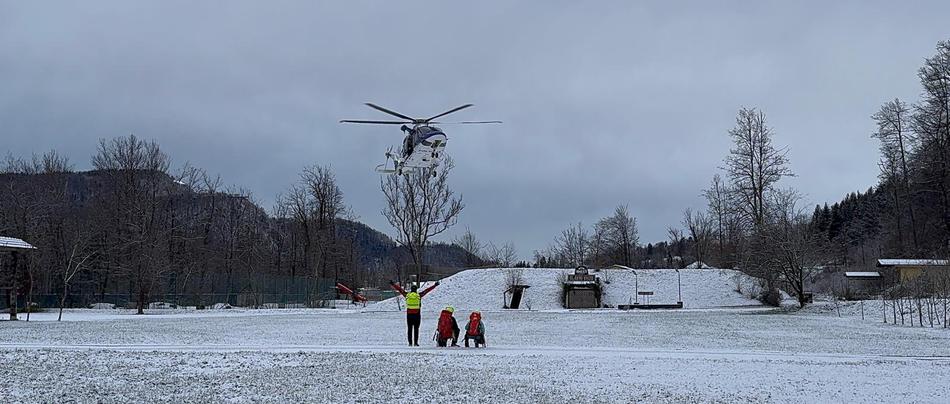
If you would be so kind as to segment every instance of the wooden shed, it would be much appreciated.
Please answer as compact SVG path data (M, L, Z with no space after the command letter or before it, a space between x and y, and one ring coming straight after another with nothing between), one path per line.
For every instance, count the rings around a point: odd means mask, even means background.
M879 259L877 263L877 267L894 269L898 273L898 282L904 283L915 279L925 273L930 273L936 271L950 271L950 261L939 259Z
M0 236L0 268L9 267L12 273L12 283L8 289L8 303L10 310L10 320L17 320L17 305L18 301L17 296L18 287L16 270L19 264L20 254L34 250L35 247L21 239L17 238Z

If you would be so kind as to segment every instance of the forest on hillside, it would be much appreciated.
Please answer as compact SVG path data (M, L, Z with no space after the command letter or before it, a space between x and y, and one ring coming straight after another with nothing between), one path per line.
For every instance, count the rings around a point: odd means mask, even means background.
M4 258L1 282L42 307L83 305L93 302L132 304L142 311L148 302L166 300L200 306L221 303L248 305L274 302L314 305L337 296L334 286L338 281L353 287L385 285L389 279L401 279L412 260L408 251L388 236L361 223L351 214L331 168L323 166L307 166L270 209L263 209L248 190L225 185L222 179L190 165L172 171L172 160L157 143L132 136L101 140L90 171L76 172L67 157L55 151L27 158L8 156L0 168L0 235L22 238L38 248L16 261ZM468 263L481 264L455 245L432 243L425 252L428 265L450 272Z

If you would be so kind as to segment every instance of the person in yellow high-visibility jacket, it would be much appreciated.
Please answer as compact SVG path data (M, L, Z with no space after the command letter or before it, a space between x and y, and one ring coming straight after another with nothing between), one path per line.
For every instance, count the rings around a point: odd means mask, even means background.
M421 323L421 299L441 283L437 281L431 286L420 292L418 291L418 287L414 284L410 287L410 291L406 292L400 285L390 280L390 285L405 298L406 302L407 326L407 333L409 346L419 346L418 342L419 336L419 330Z

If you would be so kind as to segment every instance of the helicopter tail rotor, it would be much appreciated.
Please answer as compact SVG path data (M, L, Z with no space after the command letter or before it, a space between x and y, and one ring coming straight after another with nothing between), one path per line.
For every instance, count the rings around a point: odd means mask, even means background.
M391 146L385 154L386 160L383 164L377 165L376 171L380 173L391 174L397 172L400 164L397 158L393 153L393 147ZM389 166L391 161L391 167Z

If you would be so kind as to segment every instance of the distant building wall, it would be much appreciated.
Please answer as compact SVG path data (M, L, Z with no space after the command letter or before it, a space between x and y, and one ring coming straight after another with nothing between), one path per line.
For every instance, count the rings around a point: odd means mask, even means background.
M592 289L571 289L566 292L565 303L565 308L574 309L580 309L599 308L600 306L597 296L596 291Z

